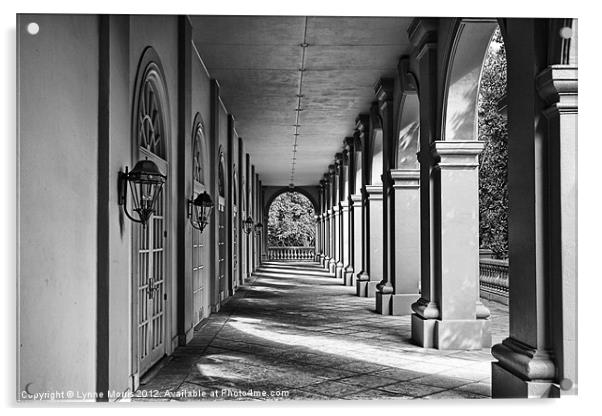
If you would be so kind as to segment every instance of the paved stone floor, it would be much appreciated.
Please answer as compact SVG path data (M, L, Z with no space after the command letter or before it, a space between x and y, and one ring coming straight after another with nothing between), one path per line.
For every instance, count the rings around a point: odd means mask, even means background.
M410 318L385 316L374 313L375 300L355 297L354 288L342 286L341 281L329 276L315 265L307 265L303 268L290 264L265 265L252 281L240 289L219 313L214 314L196 331L193 339L187 346L178 348L163 367L141 385L133 400L250 400L407 399L488 398L490 394L490 363L492 359L489 349L477 351L442 351L420 348L410 342ZM505 337L508 330L507 307L496 303L483 301L491 309L494 344Z

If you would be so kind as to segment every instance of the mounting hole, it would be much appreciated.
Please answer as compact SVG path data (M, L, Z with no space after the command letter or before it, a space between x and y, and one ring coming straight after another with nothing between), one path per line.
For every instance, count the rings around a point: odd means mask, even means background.
M34 22L32 22L27 25L27 32L31 35L36 35L39 33L39 29L40 29L38 24Z
M573 33L572 28L568 27L563 27L559 30L559 34L561 38L565 39L569 39L571 38Z
M565 391L569 390L573 387L573 383L572 380L565 378L561 380L559 384L560 384L560 388Z

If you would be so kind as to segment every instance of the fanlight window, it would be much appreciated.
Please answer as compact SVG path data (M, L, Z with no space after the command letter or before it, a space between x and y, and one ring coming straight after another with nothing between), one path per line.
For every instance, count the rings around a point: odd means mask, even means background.
M161 158L166 160L165 151L164 133L165 131L164 121L162 117L162 113L157 95L157 89L151 77L147 77L141 87L138 105L138 142L139 146Z
M225 189L224 176L223 159L223 155L220 155L220 159L218 167L218 190L219 196L224 197L225 197Z
M204 136L204 128L202 123L198 123L195 130L195 134L193 142L193 179L200 183L204 183L203 174L203 164L202 143Z

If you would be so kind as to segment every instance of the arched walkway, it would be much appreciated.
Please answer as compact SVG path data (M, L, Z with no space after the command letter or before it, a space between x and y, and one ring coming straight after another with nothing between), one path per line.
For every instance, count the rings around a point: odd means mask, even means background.
M271 201L267 208L267 260L298 261L314 261L315 257L316 232L315 213L315 206L305 193L289 190L291 191L278 193Z
M250 284L242 288L219 313L213 314L205 324L195 330L194 338L189 344L176 350L171 361L148 381L144 379L135 401L155 400L144 396L145 392L156 390L169 392L167 399L178 400L184 395L197 394L186 398L194 400L238 400L242 393L256 392L258 400L341 399L486 398L490 396L490 354L487 350L467 351L426 350L411 343L410 317L377 316L373 311L373 299L355 297L354 288L341 285L317 263L305 264L266 262L255 274ZM494 333L508 324L505 319L493 323ZM499 316L504 316L503 308L492 303L489 307L500 309Z

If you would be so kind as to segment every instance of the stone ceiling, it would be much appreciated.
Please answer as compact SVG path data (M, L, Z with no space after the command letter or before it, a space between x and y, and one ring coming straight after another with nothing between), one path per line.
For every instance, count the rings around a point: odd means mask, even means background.
M295 185L316 185L332 161L334 154L342 148L344 138L352 134L356 116L361 112L367 112L374 97L374 85L381 76L394 76L398 58L410 50L407 30L412 18L380 17L233 16L190 16L195 44L212 77L219 81L222 101L235 118L237 132L241 136L264 185L288 185L291 181L291 173Z

